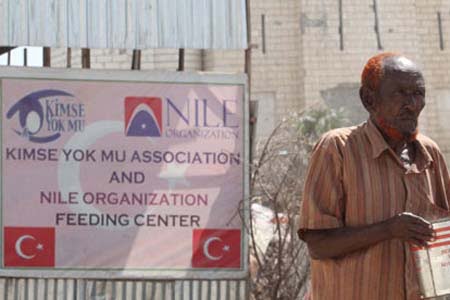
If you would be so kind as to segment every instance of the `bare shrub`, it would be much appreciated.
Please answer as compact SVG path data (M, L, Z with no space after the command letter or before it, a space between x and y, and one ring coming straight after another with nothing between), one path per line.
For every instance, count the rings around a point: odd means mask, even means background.
M251 204L256 209L255 203L272 211L270 225L263 228L256 222L259 217L255 209L251 209L250 220L248 227L250 238L251 299L284 299L289 300L302 299L306 293L309 280L309 257L305 244L297 238L298 216L300 208L303 187L310 153L320 135L333 128L344 126L347 122L342 116L342 112L325 109L314 109L292 115L279 123L268 138L262 143L256 147L256 154L251 166L251 178L250 182ZM262 246L261 236L271 239L268 244Z

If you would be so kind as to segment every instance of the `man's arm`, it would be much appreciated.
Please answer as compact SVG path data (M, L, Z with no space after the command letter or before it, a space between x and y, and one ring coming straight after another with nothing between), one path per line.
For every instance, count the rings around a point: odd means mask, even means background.
M408 213L402 213L385 221L361 227L346 227L330 229L300 230L299 235L307 244L311 257L315 259L325 259L338 257L346 255L358 250L363 249L380 242L392 239L400 239L421 246L425 246L427 241L433 240L433 231L429 222L418 216Z

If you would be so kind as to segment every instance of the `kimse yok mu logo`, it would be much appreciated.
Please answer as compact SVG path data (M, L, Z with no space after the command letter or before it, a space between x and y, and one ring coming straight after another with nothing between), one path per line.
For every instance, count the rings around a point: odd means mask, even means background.
M238 112L238 101L235 99L211 99L183 98L177 99L166 97L151 97L127 96L124 100L124 107L125 135L131 137L158 137L181 138L222 139L233 139L238 138L240 131L240 125L241 118Z
M85 111L84 104L76 102L73 95L62 90L50 89L46 89L33 92L25 96L16 102L8 111L6 116L8 120L17 117L19 127L13 129L18 135L34 143L46 143L54 141L60 138L61 134L67 132L80 132L84 130L85 122Z

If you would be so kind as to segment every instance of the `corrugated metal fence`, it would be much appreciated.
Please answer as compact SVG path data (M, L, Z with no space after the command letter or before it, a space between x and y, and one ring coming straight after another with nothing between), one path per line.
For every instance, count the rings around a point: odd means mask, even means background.
M248 282L245 280L178 280L156 281L141 280L129 281L97 280L75 279L66 279L0 278L0 300L58 300L93 299L98 300L102 299L133 300L201 300L239 300L248 299Z
M37 1L23 0L0 0L0 45L23 46L71 47L78 48L113 48L126 49L171 48L228 49L243 49L247 48L246 13L245 0L82 0L41 0Z

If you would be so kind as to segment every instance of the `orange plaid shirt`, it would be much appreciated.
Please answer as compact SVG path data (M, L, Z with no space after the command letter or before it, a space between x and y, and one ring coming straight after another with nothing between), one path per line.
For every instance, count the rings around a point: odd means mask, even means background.
M356 127L344 128L333 130L324 135L314 148L311 159L304 191L301 213L300 229L322 229L349 226L364 226L385 220L405 211L421 216L428 220L432 220L449 216L450 178L444 159L437 145L431 139L419 134L415 143L416 152L415 161L407 169L388 145L373 122L369 121ZM420 299L418 282L408 245L400 240L388 240L339 258L320 260L312 260L312 300L371 300Z

